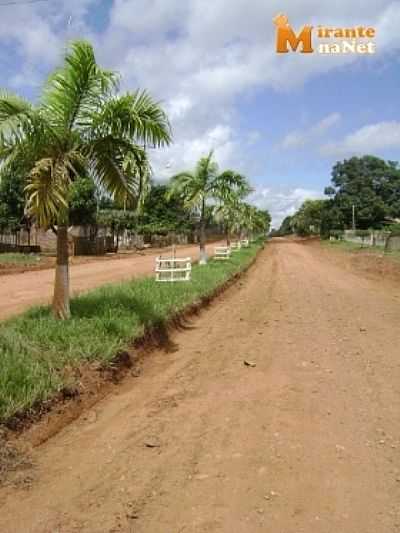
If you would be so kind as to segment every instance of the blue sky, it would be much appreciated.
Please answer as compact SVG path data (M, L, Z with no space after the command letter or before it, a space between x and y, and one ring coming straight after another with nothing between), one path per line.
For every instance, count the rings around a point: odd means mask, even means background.
M400 119L398 91L400 84L400 3L387 0L285 1L265 0L117 0L50 0L36 3L4 6L5 0L0 0L0 86L35 100L48 71L60 61L67 39L84 36L94 42L99 62L122 73L122 90L146 88L157 98L162 100L171 120L175 142L169 149L151 154L156 179L165 180L176 171L192 166L201 155L214 147L221 168L232 167L246 173L254 186L253 203L270 209L275 224L298 207L305 198L318 198L330 181L330 170L336 161L355 154L371 153L389 159L400 160ZM363 25L376 27L377 53L373 56L327 56L292 54L282 56L275 53L275 29L271 19L279 12L285 12L296 29L305 24L347 27Z

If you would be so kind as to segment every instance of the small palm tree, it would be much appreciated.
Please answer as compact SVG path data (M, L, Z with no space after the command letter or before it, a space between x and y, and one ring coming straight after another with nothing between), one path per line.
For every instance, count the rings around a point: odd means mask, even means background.
M56 317L64 319L70 317L69 294L68 242L68 199L71 183L82 173L88 173L95 179L101 190L105 190L122 202L133 201L146 188L144 184L148 176L148 160L143 145L149 144L159 146L170 142L170 130L167 118L160 106L145 91L122 95L117 95L118 81L115 73L102 69L97 64L92 46L86 41L74 41L67 51L64 64L51 75L44 88L40 103L35 106L19 97L5 92L0 93L0 177L15 160L23 165L27 178L26 192L28 209L39 225L46 228L56 225L57 239L57 261L53 305L53 310Z
M269 228L270 220L270 216L267 211L263 211L254 206L243 202L239 207L238 213L235 222L234 227L240 236L240 238L246 237L251 239L256 235L266 234Z
M200 264L203 265L207 263L206 247L206 213L207 203L210 199L217 201L222 198L227 198L231 193L232 189L238 188L244 179L241 175L229 170L219 174L219 169L217 164L213 159L214 152L211 150L208 156L201 158L193 171L184 171L172 177L168 195L169 197L178 196L182 198L186 206L197 211L199 215L200 240Z
M217 198L219 203L216 208L216 218L223 223L226 235L227 246L230 246L231 235L234 233L237 227L237 223L242 207L244 198L253 191L246 178L237 173L236 187L233 187L226 191L223 191L223 194Z

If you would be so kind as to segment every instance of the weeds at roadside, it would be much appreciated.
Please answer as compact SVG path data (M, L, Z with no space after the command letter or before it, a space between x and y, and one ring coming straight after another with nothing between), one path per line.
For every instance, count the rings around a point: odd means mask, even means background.
M400 261L400 251L385 251L383 246L369 246L342 240L335 241L321 241L325 247L331 247L341 249L348 252L359 253L363 253L367 252L376 255L388 257L392 258L396 260Z
M71 384L72 370L85 362L96 362L106 365L112 362L118 352L128 349L134 340L142 336L148 329L163 325L173 316L199 300L210 295L220 286L247 266L255 256L262 244L255 244L249 248L243 249L226 262L210 261L206 267L195 265L192 274L193 280L188 283L157 283L152 277L104 286L72 299L71 303L72 319L64 322L56 321L52 316L49 307L33 308L19 317L6 321L0 325L0 423L19 413L24 412L36 404L42 402Z
M2 253L0 256L0 265L8 265L29 266L39 264L41 260L40 256L36 254L7 253Z

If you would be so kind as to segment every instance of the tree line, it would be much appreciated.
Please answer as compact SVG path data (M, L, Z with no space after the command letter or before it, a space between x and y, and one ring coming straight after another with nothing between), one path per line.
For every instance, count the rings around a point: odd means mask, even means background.
M246 177L232 170L220 171L212 152L200 159L195 168L173 176L167 186L152 185L152 171L148 156L148 147L160 148L172 142L171 126L163 107L146 91L140 90L123 94L119 93L119 78L116 73L102 68L97 64L93 48L87 41L74 41L68 49L62 66L50 74L37 105L6 91L0 91L0 228L16 229L22 223L28 226L32 222L45 229L52 228L57 236L57 255L53 307L55 317L65 319L70 318L69 290L68 231L70 224L108 223L126 227L141 224L150 228L161 226L184 228L194 224L199 227L201 263L206 264L205 231L207 222L211 217L224 225L228 242L231 234L267 233L270 221L268 212L259 210L245 201L251 190Z
M360 231L372 229L380 229L392 227L400 222L400 170L399 163L394 161L387 161L371 155L366 155L362 157L354 157L335 164L332 170L331 185L325 188L326 199L306 200L296 213L284 219L278 231L274 232L275 235L287 235L293 233L300 235L320 234L323 238L342 232L346 229L356 229Z

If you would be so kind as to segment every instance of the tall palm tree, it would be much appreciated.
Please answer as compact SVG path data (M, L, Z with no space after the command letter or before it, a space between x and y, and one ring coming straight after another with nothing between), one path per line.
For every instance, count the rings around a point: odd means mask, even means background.
M196 210L199 215L200 240L200 260L199 264L203 265L207 263L206 246L206 210L209 200L217 200L221 198L228 197L232 188L239 187L244 178L236 173L230 170L220 173L218 165L213 159L214 153L212 149L207 156L200 159L193 171L184 171L172 177L168 194L169 197L178 196L182 198L187 207Z
M143 177L147 174L148 162L143 145L150 144L158 147L171 141L168 119L159 104L144 90L118 96L118 79L115 73L103 69L97 64L92 46L87 41L76 41L71 44L66 53L63 65L54 71L46 83L39 103L35 106L19 97L4 91L0 93L0 176L15 160L24 165L27 178L26 192L29 212L34 216L38 225L47 228L56 225L57 239L57 260L53 304L54 316L64 319L70 317L69 292L68 245L68 198L70 185L81 172L89 172L102 190L106 190L117 199L126 200L134 198L143 187Z

